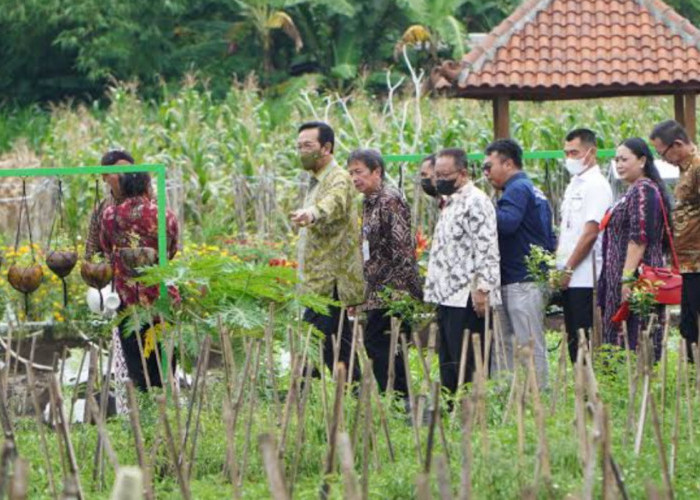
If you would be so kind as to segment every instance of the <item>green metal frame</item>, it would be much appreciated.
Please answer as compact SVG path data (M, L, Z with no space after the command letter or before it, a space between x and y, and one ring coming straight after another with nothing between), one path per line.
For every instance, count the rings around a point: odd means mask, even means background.
M524 153L523 159L528 160L536 160L563 159L565 156L563 150L545 150L543 151L529 151ZM428 154L396 154L394 155L385 155L383 159L387 162L418 162L424 158ZM611 158L615 156L615 150L609 149L607 150L599 150L597 154L598 158ZM468 160L473 161L483 160L485 157L484 153L467 153Z
M63 176L103 174L137 173L142 172L156 174L157 184L158 226L158 250L159 266L167 265L166 206L166 167L162 164L145 164L138 165L92 166L78 167L32 168L0 169L0 178L7 177L32 177Z

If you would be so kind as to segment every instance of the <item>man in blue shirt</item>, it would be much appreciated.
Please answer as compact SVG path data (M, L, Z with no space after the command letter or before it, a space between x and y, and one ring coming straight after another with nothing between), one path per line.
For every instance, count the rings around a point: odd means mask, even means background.
M528 275L525 258L530 254L531 246L536 245L550 251L555 251L556 243L552 225L552 213L547 199L522 170L522 149L513 139L499 139L490 144L485 151L484 173L492 185L503 192L496 209L500 257L502 300L501 328L507 368L513 370L513 338L519 347L527 345L530 339L534 339L534 357L539 387L547 386L547 367L544 328L545 290ZM494 356L494 363L498 362L498 356ZM502 367L494 366L496 370Z

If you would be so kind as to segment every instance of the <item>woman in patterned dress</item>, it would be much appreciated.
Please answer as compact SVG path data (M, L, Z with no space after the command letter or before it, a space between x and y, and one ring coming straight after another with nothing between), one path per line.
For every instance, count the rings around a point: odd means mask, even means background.
M654 163L653 155L647 144L640 138L626 139L616 150L615 165L620 178L629 185L627 192L610 210L600 225L604 229L603 244L603 266L598 287L598 299L603 315L603 343L625 346L621 322L614 321L614 317L620 308L631 297L631 287L640 265L662 266L667 245L662 203L669 217L671 212L670 200L664 183ZM648 325L648 319L631 313L626 321L630 349L635 350L641 333ZM665 313L664 307L659 305L654 308L658 319L651 333L653 341L655 357L659 360L661 349L662 325Z
M103 214L100 229L100 242L102 250L110 259L113 264L116 290L121 300L120 311L130 306L150 306L159 297L159 289L158 285L147 287L139 284L133 280L134 272L123 261L120 250L128 248L151 248L158 251L158 208L150 195L151 179L147 173L129 173L120 175L120 191L122 195L122 202L118 205L112 205L106 208ZM139 348L137 336L126 330L126 319L119 324L119 338L128 375L136 387L144 391L151 387L159 387L163 385L161 378L155 351L160 349L160 342L151 343L147 341L147 332L152 325L144 324L140 332L141 346ZM168 258L172 259L177 251L178 231L177 219L169 209L166 214L167 250ZM172 300L179 301L179 295L175 287L168 287L168 293ZM145 364L141 357L141 349L144 350ZM121 360L117 354L117 367ZM173 356L173 374L175 369ZM156 335L154 330L150 335Z

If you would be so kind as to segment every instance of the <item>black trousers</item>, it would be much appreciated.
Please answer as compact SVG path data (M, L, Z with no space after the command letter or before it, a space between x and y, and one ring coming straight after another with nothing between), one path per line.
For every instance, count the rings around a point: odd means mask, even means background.
M372 366L375 377L381 391L384 392L387 388L390 358L392 354L390 350L391 345L391 317L386 315L387 309L373 309L366 312L367 319L364 342L367 353L372 362ZM401 341L400 336L397 340L397 349L394 354L394 390L404 397L408 394L407 382L404 361L401 349ZM402 322L402 331L406 333L409 326Z
M129 377L137 388L145 392L148 388L141 358L141 354L138 343L137 335L141 336L141 346L145 347L145 333L150 328L149 324L142 326L140 332L136 333L127 331L126 326L127 319L124 319L118 326L120 340ZM158 365L158 357L162 355L161 346L161 342L156 342L155 349L159 350L157 356L154 349L146 359L146 367L151 387L162 387L163 383L161 379ZM176 356L172 355L172 369L174 375L176 364ZM163 376L167 381L168 374L163 372Z
M440 365L440 374L442 386L452 393L456 392L458 388L460 361L463 339L465 330L469 330L470 335L476 334L480 335L481 352L483 360L484 348L485 323L484 318L478 317L474 309L470 298L465 308L438 305L437 317L440 339L439 353ZM470 338L466 358L465 382L472 382L475 366L473 343Z
M570 288L562 292L562 297L565 327L567 333L569 354L572 363L576 362L578 347L578 333L580 329L584 330L587 339L590 339L590 332L593 326L593 288Z
M331 371L333 370L334 353L333 346L333 337L337 336L340 319L340 308L331 305L328 309L329 315L324 315L316 312L310 309L306 309L303 316L303 320L312 325L324 334L323 354L324 362ZM343 362L349 370L352 341L352 328L345 314L341 328L340 349L338 362ZM352 381L360 381L361 374L356 358L353 367ZM337 300L337 291L334 295L334 299Z
M681 315L679 328L682 336L686 339L688 358L691 361L695 360L692 354L692 343L698 343L698 334L700 327L700 273L684 273L681 297Z

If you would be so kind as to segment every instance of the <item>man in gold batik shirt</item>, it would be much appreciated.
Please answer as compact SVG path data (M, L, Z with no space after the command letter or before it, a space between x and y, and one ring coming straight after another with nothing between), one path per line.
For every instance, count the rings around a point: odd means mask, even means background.
M360 236L359 213L355 201L356 193L348 172L337 164L333 156L334 144L334 133L331 127L322 122L309 122L300 126L297 147L302 167L311 173L310 187L303 207L291 214L291 221L300 227L299 250L299 262L300 276L305 290L338 300L345 308L361 304L364 294L364 287L359 240ZM340 308L331 306L326 316L307 309L303 319L325 334L324 351L324 362L332 371L333 365L333 336L337 335L340 322ZM352 330L346 316L342 324L339 360L350 366ZM359 379L358 362L354 362L353 380Z

